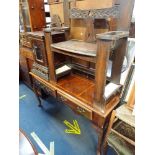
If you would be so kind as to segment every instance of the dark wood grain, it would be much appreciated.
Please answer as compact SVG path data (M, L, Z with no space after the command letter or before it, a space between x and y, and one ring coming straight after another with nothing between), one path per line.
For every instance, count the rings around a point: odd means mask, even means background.
M29 9L30 15L30 20L32 31L38 31L43 29L43 27L44 29L46 24L45 19L45 12L44 5L44 1L40 0L28 0Z

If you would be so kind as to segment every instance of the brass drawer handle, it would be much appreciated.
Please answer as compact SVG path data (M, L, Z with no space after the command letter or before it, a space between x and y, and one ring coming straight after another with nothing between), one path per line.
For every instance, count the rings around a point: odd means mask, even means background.
M81 113L85 113L86 112L83 108L79 107L77 107L77 111Z

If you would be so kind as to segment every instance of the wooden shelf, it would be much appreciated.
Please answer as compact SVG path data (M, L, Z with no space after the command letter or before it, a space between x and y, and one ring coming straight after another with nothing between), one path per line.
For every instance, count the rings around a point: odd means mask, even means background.
M81 41L73 40L68 40L70 41L66 41L53 44L51 46L54 48L65 51L75 54L78 54L86 56L95 57L96 57L97 47L98 46L94 43L89 43Z

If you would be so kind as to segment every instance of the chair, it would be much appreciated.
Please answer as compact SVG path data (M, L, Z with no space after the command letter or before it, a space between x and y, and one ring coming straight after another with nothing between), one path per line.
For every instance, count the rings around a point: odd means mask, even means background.
M135 118L133 108L134 110L135 98L135 84L133 84L130 94L127 104L124 104L115 110L113 110L107 130L104 141L103 145L104 147L104 152L106 155L107 149L107 145L111 146L119 155L134 155L135 153Z

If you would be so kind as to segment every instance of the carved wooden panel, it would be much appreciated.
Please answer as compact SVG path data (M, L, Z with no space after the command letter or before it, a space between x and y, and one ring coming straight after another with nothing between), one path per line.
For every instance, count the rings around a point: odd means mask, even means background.
M84 19L88 18L101 19L108 19L109 17L118 18L119 16L119 8L118 6L114 6L110 8L99 9L95 9L83 10L76 8L72 8L70 11L70 18L78 18L82 19L80 18Z

